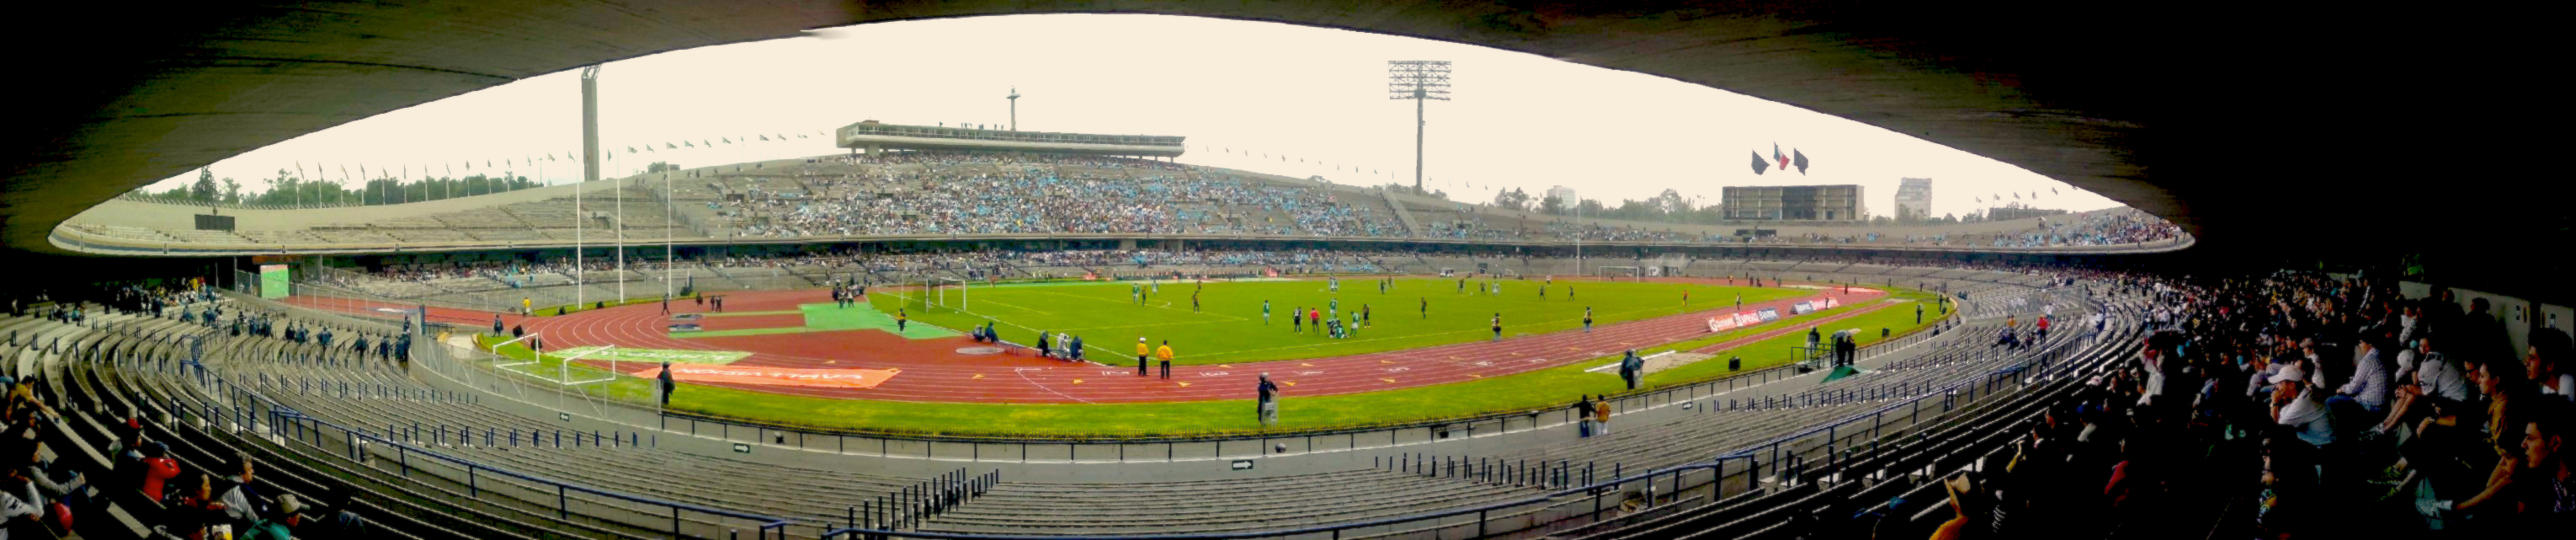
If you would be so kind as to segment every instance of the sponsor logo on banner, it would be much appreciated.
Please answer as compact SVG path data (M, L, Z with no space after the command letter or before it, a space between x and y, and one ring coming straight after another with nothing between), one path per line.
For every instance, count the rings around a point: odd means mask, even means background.
M1757 314L1751 313L1736 313L1734 318L1738 326L1749 326L1758 324L1763 320Z
M1736 317L1732 316L1721 316L1708 319L1708 325L1711 332L1721 332L1732 329L1737 328L1740 324Z
M659 362L664 361L698 364L728 364L749 356L749 352L698 350L671 350L616 348L598 352L599 347L586 346L570 348L553 352L562 355L586 355L582 359L605 361Z
M1758 311L1759 320L1765 322L1776 320L1781 316L1776 308L1766 308Z
M691 313L689 314L679 314L671 316L671 320L680 321L696 321L700 319L702 315Z
M742 367L688 364L673 364L670 370L675 381L787 386L847 388L873 388L900 372L893 370L847 369L810 369L759 367ZM636 377L653 378L660 376L660 367L635 372Z
M1812 302L1799 302L1792 305L1791 314L1802 314L1810 312L1815 309Z
M1831 298L1825 300L1824 308L1833 308L1839 306L1838 300Z
M668 331L675 332L695 332L703 330L702 326L696 323L681 323L667 325Z

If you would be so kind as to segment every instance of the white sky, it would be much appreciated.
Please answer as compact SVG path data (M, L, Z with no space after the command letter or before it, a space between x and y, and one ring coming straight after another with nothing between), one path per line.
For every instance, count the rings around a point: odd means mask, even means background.
M1009 123L1008 92L1020 91L1019 127L1027 131L1188 136L1190 147L1182 162L1371 185L1412 180L1414 102L1388 99L1386 60L1453 60L1453 101L1429 103L1427 188L1447 191L1453 200L1490 202L1495 187L1519 187L1537 197L1550 186L1566 185L1609 205L1674 189L1716 205L1721 185L1862 184L1872 214L1889 215L1900 176L1934 178L1934 216L1991 206L1993 193L2040 192L2039 206L2082 211L2120 206L2111 200L2013 166L1857 122L1688 83L1469 45L1282 24L1154 15L1028 15L882 23L818 32L809 37L674 52L608 64L601 79L602 146L620 151L608 172L630 171L656 159L694 166L843 152L818 133L867 119L899 124ZM473 162L473 173L490 172L483 162L576 151L580 148L579 80L575 70L538 77L353 122L217 162L212 170L259 190L258 179L301 163L319 179L338 179L340 167L422 171ZM625 155L626 146L783 134L789 141ZM1750 169L1750 153L1771 154L1773 143L1811 158L1808 174L1775 168L1758 177ZM578 180L581 168L560 156L540 171L525 165L502 168L556 182ZM156 192L195 179L193 171L152 186Z

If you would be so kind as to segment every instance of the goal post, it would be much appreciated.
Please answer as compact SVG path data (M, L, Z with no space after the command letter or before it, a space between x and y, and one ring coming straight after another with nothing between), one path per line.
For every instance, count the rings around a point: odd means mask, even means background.
M608 345L586 350L578 351L562 357L559 365L560 383L567 386L579 385L613 381L620 373L617 363L617 356L613 354L606 355L611 364L604 374L594 379L587 378L576 381L571 374L570 368L578 359L596 354L613 351L616 346Z
M1640 267L1632 266L1600 266L1594 268L1598 277L1614 279L1633 279L1640 276Z
M926 279L924 296L926 307L937 307L962 312L970 310L971 280L955 278L936 277Z

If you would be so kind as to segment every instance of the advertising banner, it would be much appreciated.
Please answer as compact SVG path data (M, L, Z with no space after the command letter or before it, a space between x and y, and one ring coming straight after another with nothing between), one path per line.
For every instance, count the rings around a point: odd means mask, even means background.
M1710 332L1721 332L1733 329L1739 327L1739 323L1734 316L1710 317L1708 324Z
M1803 314L1814 310L1813 302L1799 302L1792 305L1791 314Z
M1761 323L1763 319L1757 314L1748 312L1741 312L1734 315L1738 327L1751 326Z
M1758 311L1759 321L1768 322L1776 320L1781 316L1776 308L1766 308Z
M900 372L893 370L847 369L811 369L760 367L743 367L674 363L670 368L675 381L831 388L873 388ZM635 372L636 377L657 378L662 370L658 367Z

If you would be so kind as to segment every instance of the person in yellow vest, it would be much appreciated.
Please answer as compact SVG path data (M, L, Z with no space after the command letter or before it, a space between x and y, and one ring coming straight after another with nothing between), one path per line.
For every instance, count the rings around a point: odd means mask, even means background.
M533 315L532 299L523 296L522 305L523 303L522 315Z
M1173 349L1169 346L1169 340L1164 340L1161 346L1156 350L1156 354L1160 361L1159 363L1161 378L1170 379L1171 362L1174 357Z
M895 317L897 324L899 335L905 331L907 326L908 316L905 310L899 308Z
M1148 341L1146 337L1140 336L1136 346L1137 360L1138 364L1137 373L1138 376L1147 376L1149 373L1149 356L1151 352Z

